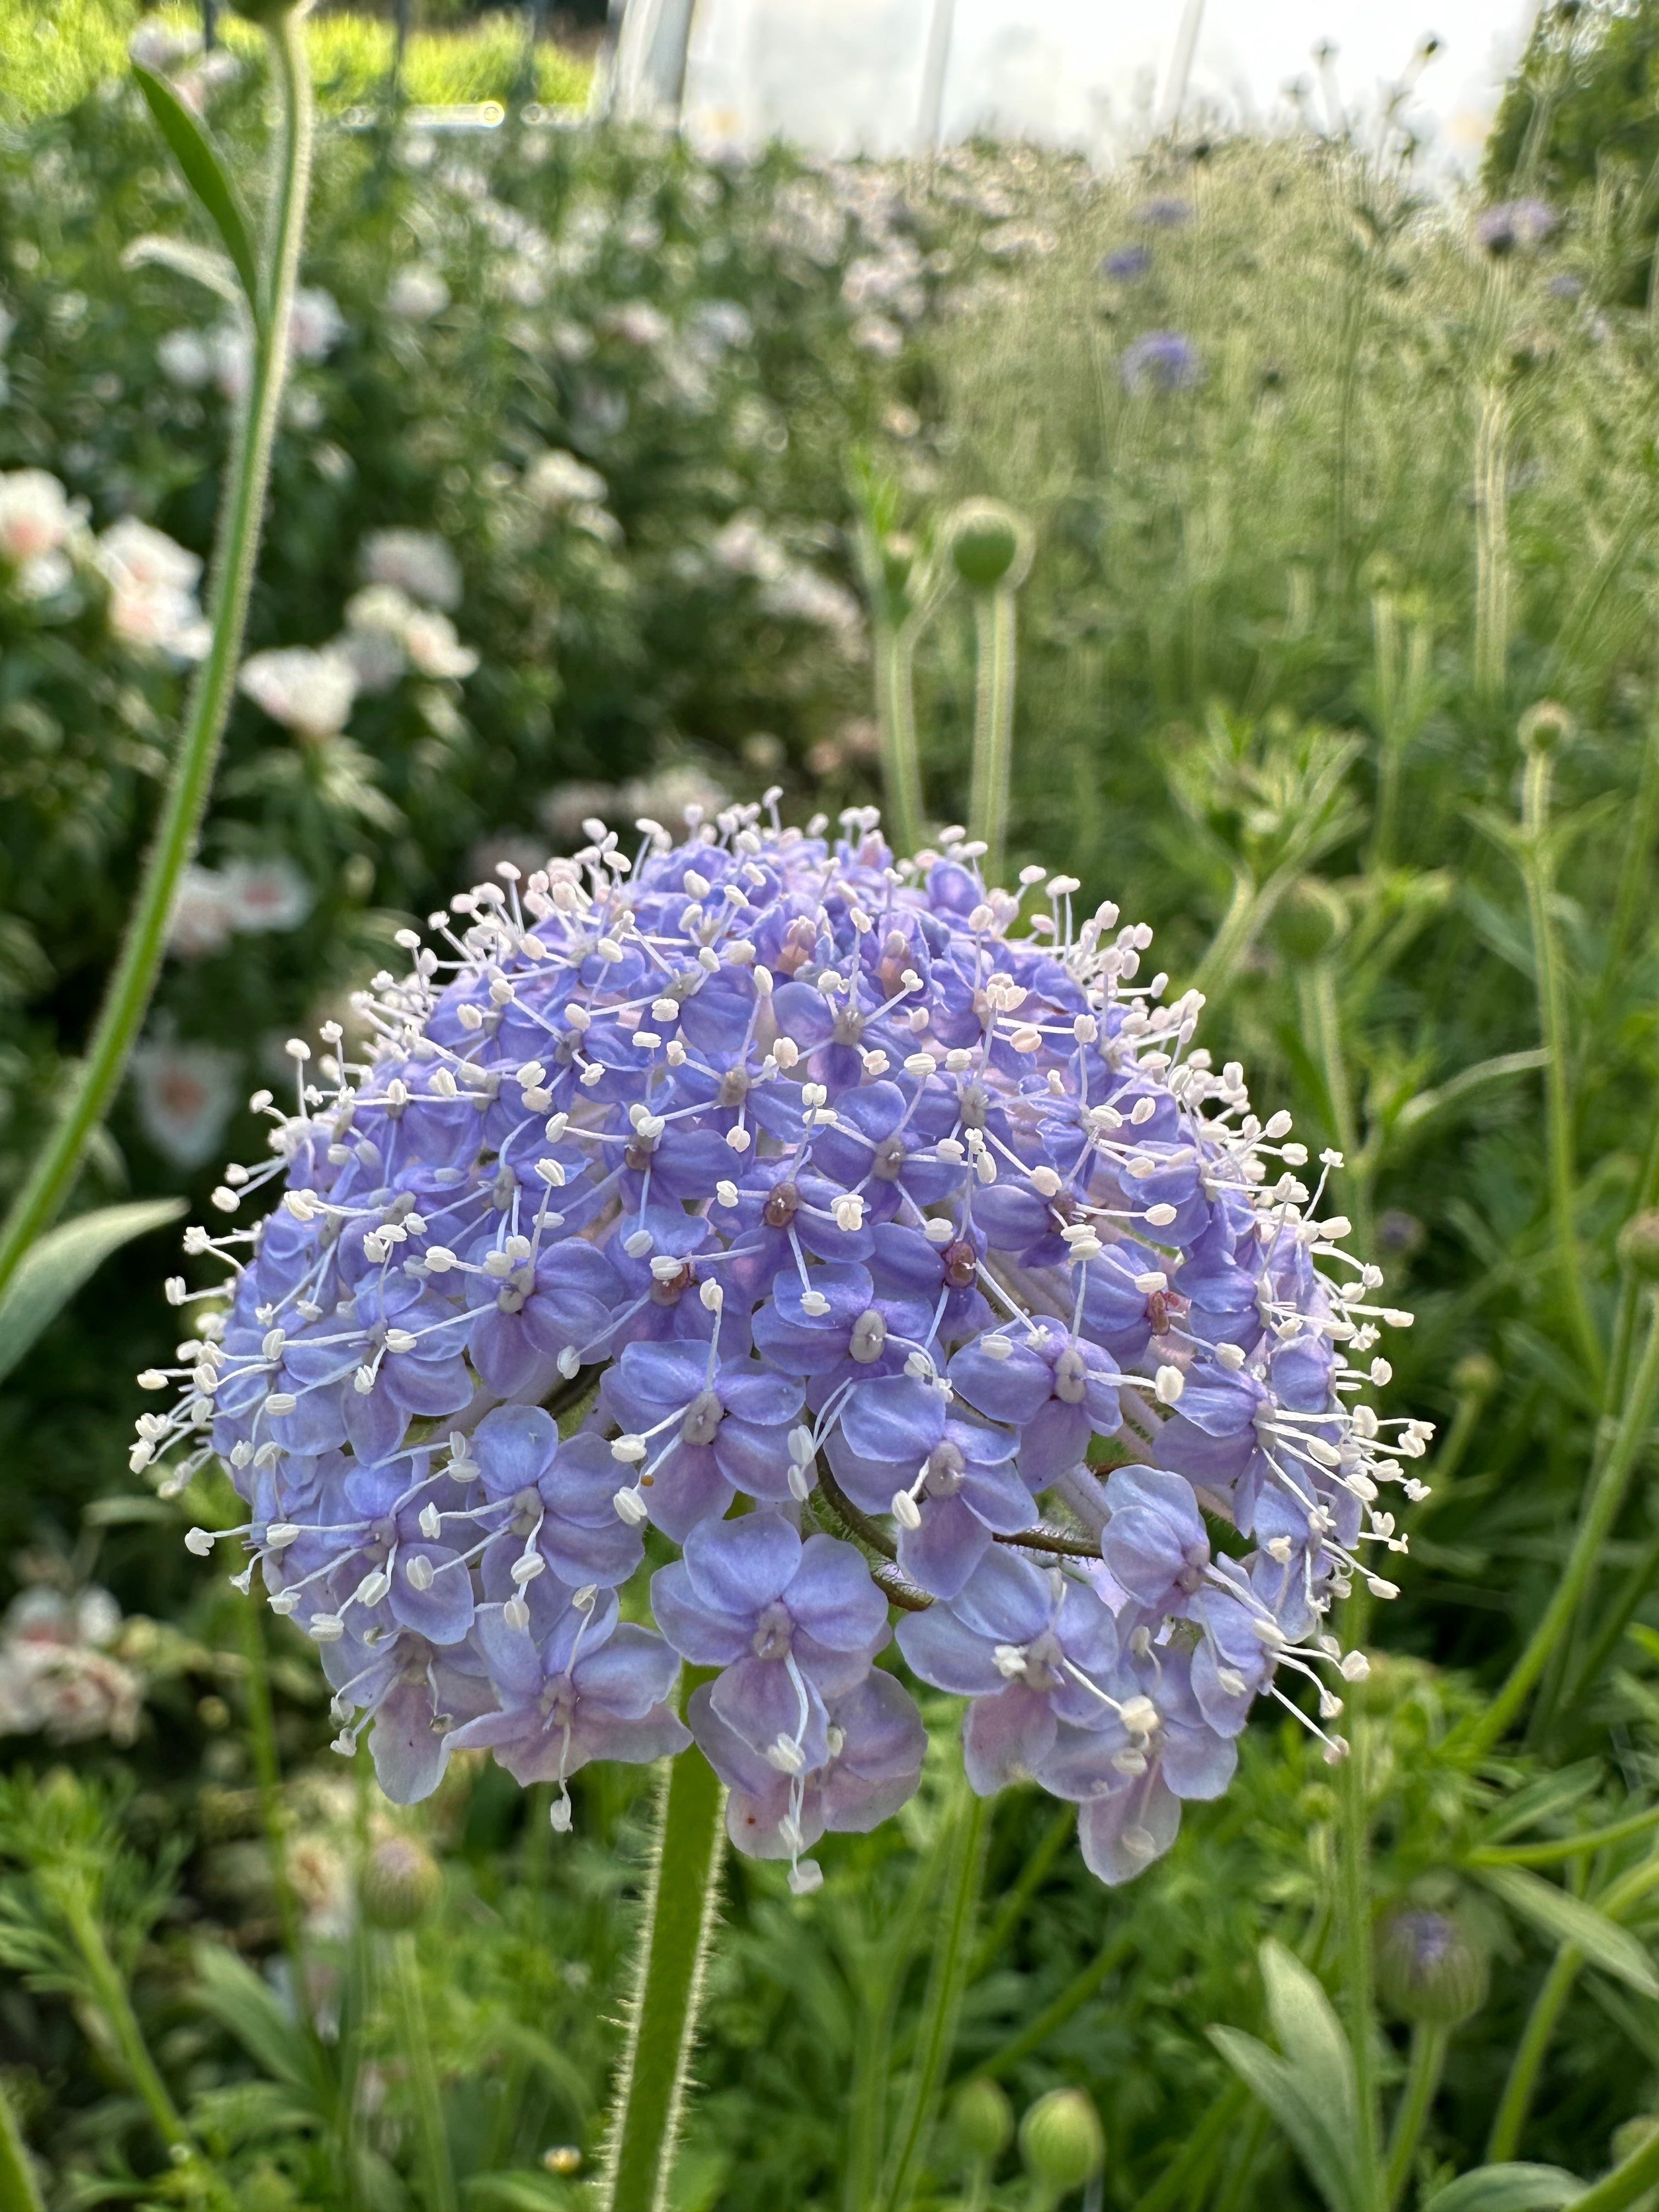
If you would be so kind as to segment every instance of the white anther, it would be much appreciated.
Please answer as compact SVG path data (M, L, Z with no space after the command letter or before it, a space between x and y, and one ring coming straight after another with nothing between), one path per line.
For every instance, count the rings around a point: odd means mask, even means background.
M618 1516L627 1525L635 1528L641 1526L648 1517L648 1509L637 1491L631 1489L620 1489L613 1495L613 1505Z
M1165 1364L1158 1369L1155 1378L1155 1392L1159 1401L1171 1407L1177 1403L1184 1389L1184 1376L1181 1370L1172 1364Z

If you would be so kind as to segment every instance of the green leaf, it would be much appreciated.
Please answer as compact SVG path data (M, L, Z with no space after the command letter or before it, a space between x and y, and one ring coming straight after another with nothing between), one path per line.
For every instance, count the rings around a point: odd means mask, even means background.
M178 1218L186 1209L186 1200L179 1198L125 1203L81 1215L46 1234L28 1250L0 1297L0 1381L11 1371L47 1325L105 1259L131 1239Z
M318 2073L313 2048L302 2029L285 2011L271 1990L246 1964L222 1945L204 1942L196 1947L193 1961L198 1979L194 2002L228 2030L275 2082L298 2094L306 2114L313 2119L326 2115L327 2094Z
M1206 2030L1211 2040L1275 2120L1297 2152L1331 2212L1360 2212L1361 2201L1351 2168L1352 2134L1339 2136L1335 2115L1321 2107L1294 2067L1255 2038L1231 2027L1215 2026Z
M122 252L119 263L124 270L150 264L166 266L188 277L236 307L243 304L243 291L236 270L227 256L186 240L150 233L134 240Z
M1585 2185L1561 2168L1522 2163L1504 2163L1474 2170L1455 2181L1427 2200L1423 2212L1554 2212L1554 2209L1570 2205L1583 2194Z
M1559 1946L1571 1944L1592 1962L1643 1996L1659 1997L1659 1977L1643 1944L1590 1904L1576 1898L1534 1874L1517 1867L1480 1869L1480 1877L1510 1909Z
M250 228L229 169L203 123L184 103L167 80L137 62L131 65L145 99L186 181L215 225L239 278L257 325L263 322L259 271Z
M1261 1946L1261 1959L1270 2019L1282 2051L1320 2110L1328 2114L1339 2143L1351 2143L1358 2131L1353 2065L1346 2039L1328 1996L1316 1978L1283 1946L1270 1939Z
M1601 1761L1591 1758L1543 1776L1502 1802L1480 1832L1478 1840L1482 1844L1498 1844L1538 1824L1559 1817L1599 1787L1605 1770Z

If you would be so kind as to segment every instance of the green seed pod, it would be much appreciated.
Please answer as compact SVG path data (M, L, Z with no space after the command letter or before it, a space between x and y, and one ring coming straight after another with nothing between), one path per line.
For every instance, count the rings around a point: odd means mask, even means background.
M1573 729L1572 718L1565 708L1555 702L1545 700L1535 704L1522 718L1517 732L1522 750L1528 753L1553 751L1568 740Z
M1019 2147L1025 2166L1035 2179L1058 2196L1079 2188L1101 2169L1104 2162L1105 2145L1100 2120L1091 2099L1080 2088L1060 2088L1048 2093L1027 2110L1019 2126Z
M1659 1210L1648 1209L1633 1215L1625 1224L1617 1243L1620 1261L1637 1275L1649 1280L1659 1279Z
M1012 2137L1015 2122L1009 2100L998 2082L981 2076L966 2083L954 2099L951 2109L951 2124L959 2146L970 2160L988 2164L1000 2155Z
M1298 963L1312 963L1328 952L1346 928L1346 913L1340 896L1318 878L1303 877L1289 888L1273 915L1272 934L1276 944L1285 955Z
M991 591L1001 586L1015 591L1023 584L1030 568L1034 549L1033 534L1026 520L1000 502L987 499L972 499L958 506L948 520L945 532L951 558L958 577L973 591Z
M363 1917L373 1927L392 1932L415 1928L426 1919L437 1899L441 1884L440 1869L429 1854L414 1838L393 1835L376 1845L369 1853L362 1877L360 1898Z
M1416 2025L1452 2028L1480 2009L1487 1996L1486 1961L1454 1917L1439 1911L1408 1907L1392 1913L1378 1929L1376 1952L1378 1997L1397 2016Z

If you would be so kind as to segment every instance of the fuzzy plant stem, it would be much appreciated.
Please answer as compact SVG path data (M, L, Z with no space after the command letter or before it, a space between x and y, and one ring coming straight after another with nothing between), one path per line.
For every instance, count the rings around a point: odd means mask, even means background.
M1457 1740L1457 1748L1478 1755L1491 1748L1518 1712L1560 1640L1571 1627L1603 1543L1622 1504L1632 1469L1644 1443L1659 1397L1659 1307L1650 1297L1647 1335L1620 1419L1609 1445L1592 1472L1577 1532L1560 1576L1544 1613L1504 1683L1480 1717Z
M873 646L877 718L886 811L895 846L899 851L915 851L922 842L922 793L914 696L914 661L917 630L912 619L896 623L877 622Z
M1589 1376L1599 1385L1606 1368L1601 1345L1590 1312L1576 1231L1573 1114L1568 1072L1569 1043L1564 973L1553 907L1554 888L1549 845L1552 749L1539 744L1529 753L1524 778L1522 811L1522 866L1535 969L1540 1039L1547 1054L1545 1079L1551 1211L1561 1289L1567 1300L1572 1329Z
M1480 396L1474 460L1476 588L1474 672L1476 691L1484 699L1495 702L1504 689L1508 656L1509 567L1507 516L1508 413L1504 394L1495 387L1486 387Z
M247 1732L283 1946L294 1978L295 1996L301 2018L310 2024L300 1907L291 1879L288 1850L288 1824L283 1796L262 1604L250 1595L240 1607L247 1713Z
M922 2015L882 2202L890 2212L909 2212L955 2045L962 2002L967 1984L989 1835L987 1801L967 1791L954 1825L938 1931Z
M1017 653L1016 591L1006 582L993 589L973 592L976 649L975 730L969 808L969 835L987 846L984 866L988 878L994 879L1002 866L1010 807Z
M9 2096L0 2089L0 2212L45 2212L34 2175L33 2165Z
M1373 1941L1370 1856L1370 1820L1367 1780L1368 1727L1360 1685L1349 1692L1348 1732L1351 1745L1340 1778L1338 1885L1349 2042L1352 2058L1356 2121L1355 2165L1364 2195L1358 2201L1359 2212L1386 2212L1379 2141L1373 1984ZM1357 1646L1363 1642L1364 1606L1357 1601L1350 1621Z
M1389 2139L1385 2183L1387 2203L1391 2211L1404 2192L1421 2135L1437 2092L1444 2065L1449 2038L1445 2028L1419 2023L1413 2030L1407 2073Z
M459 2212L459 2200L420 1978L414 1931L405 1929L392 1936L392 1976L403 2051L415 2096L419 2159L428 2212Z
M312 94L301 25L286 12L268 27L283 114L281 153L265 267L266 313L256 340L248 403L238 434L217 534L210 591L211 639L195 684L159 820L123 945L93 1032L60 1117L27 1177L0 1233L0 1288L3 1288L30 1245L51 1224L72 1188L88 1145L112 1106L149 1003L162 959L179 881L193 853L212 784L237 673L288 361L289 325L308 194L313 122Z
M672 1759L662 1790L635 1990L614 2106L603 2203L605 2212L664 2212L678 2141L719 1886L723 1837L721 1784L701 1752L693 1746Z

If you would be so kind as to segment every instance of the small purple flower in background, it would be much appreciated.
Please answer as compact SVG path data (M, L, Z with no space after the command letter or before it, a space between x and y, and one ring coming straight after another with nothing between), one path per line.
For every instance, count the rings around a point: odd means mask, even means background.
M1141 245L1132 245L1110 251L1102 257L1098 264L1098 273L1102 277L1123 282L1133 281L1147 274L1152 264L1152 256L1149 248Z
M186 1251L228 1268L228 1300L143 1387L178 1386L174 1407L141 1419L131 1463L173 1498L217 1458L247 1506L242 1528L186 1539L198 1555L227 1540L323 1655L348 1754L364 1736L385 1788L403 1801L435 1788L453 1748L489 1748L520 1780L559 1782L556 1826L570 1824L569 1779L590 1759L654 1759L689 1741L674 1698L680 1662L720 1670L686 1702L690 1730L727 1784L732 1838L813 1888L817 1836L873 1826L916 1787L922 1722L885 1652L899 1601L898 1656L915 1678L969 1700L963 1751L982 1793L1024 1776L1077 1806L1084 1858L1104 1881L1130 1879L1173 1839L1182 1803L1224 1790L1255 1698L1288 1705L1339 1758L1340 1685L1364 1674L1324 1624L1356 1577L1389 1595L1360 1545L1403 1550L1382 1488L1415 1498L1427 1427L1374 1412L1381 1271L1349 1258L1304 1148L1194 1042L1200 1000L1136 981L1150 933L1105 905L1079 919L1074 878L988 887L969 845L896 860L870 809L844 813L838 841L664 782L632 796L685 811L681 841L646 811L631 853L585 809L580 851L528 871L514 857L401 945L411 964L358 1000L369 1058L347 1061L338 1024L290 1044L297 1086L256 1164L229 1166L212 1203L231 1217L279 1176L283 1201L254 1227L189 1231ZM407 635L412 609L459 588L441 540L390 532L350 620ZM141 1090L172 1068L173 1143L198 1154L221 1103L180 1048L150 1046L137 1064ZM1153 332L1124 363L1160 389L1197 375L1186 339ZM741 521L717 549L730 568L765 580L787 556ZM1238 1545L1214 1545L1206 1515L1231 1519Z
M1148 228L1175 228L1183 226L1192 219L1193 210L1189 202L1178 196L1154 196L1140 204L1134 211L1133 218Z
M1203 366L1191 340L1174 331L1155 331L1144 335L1127 347L1120 360L1120 374L1127 391L1137 395L1150 392L1168 392L1193 387L1203 380Z
M1547 204L1531 197L1499 204L1483 210L1474 217L1473 228L1476 241L1486 252L1496 258L1541 246L1557 229L1560 217Z

